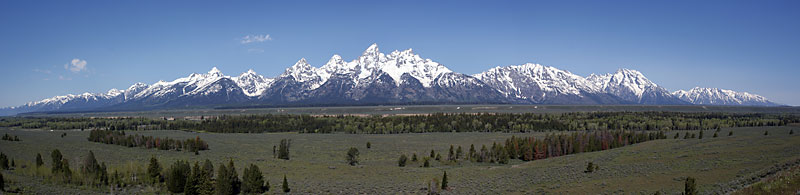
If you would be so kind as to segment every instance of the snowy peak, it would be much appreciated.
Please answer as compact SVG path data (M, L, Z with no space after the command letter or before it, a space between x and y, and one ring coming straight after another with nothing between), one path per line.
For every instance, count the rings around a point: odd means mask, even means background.
M527 64L493 68L485 72L473 75L475 77L486 83L508 97L523 99L539 103L564 95L569 96L583 97L588 94L598 93L598 91L595 86L584 78L564 70L538 64L527 63Z
M598 75L593 74L586 78L601 89L600 90L605 92L614 94L620 96L625 96L632 95L638 98L641 98L644 92L649 88L657 88L658 86L647 78L639 71L621 68L612 74ZM619 94L627 93L623 95Z
M221 76L223 75L221 71L216 67L213 67L208 73L208 75Z
M362 56L375 56L381 54L378 47L377 43L372 43L362 54Z
M706 88L696 87L688 91L680 90L671 93L674 95L683 100L694 104L713 105L735 105L758 106L779 106L779 104L770 101L766 98L762 96L745 92L737 92L732 90L713 88Z
M242 90L244 94L251 97L261 95L265 90L269 88L272 83L273 83L274 79L270 78L266 78L262 75L258 75L253 69L249 69L248 71L243 73L237 77L233 77L232 79Z
M295 81L300 82L304 82L313 80L320 76L316 73L316 69L309 64L307 62L305 58L302 58L292 66L286 69L286 71L280 77L286 77L290 76L294 78Z

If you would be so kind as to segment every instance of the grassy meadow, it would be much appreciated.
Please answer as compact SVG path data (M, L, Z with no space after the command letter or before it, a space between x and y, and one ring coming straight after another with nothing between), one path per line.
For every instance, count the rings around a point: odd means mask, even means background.
M441 179L443 171L447 171L450 190L444 194L514 194L565 193L570 194L625 193L656 193L676 194L683 190L683 179L688 176L696 178L701 193L722 193L742 188L772 166L800 159L800 136L787 134L794 126L779 127L723 128L717 138L711 138L715 130L706 130L704 139L682 139L685 132L694 133L698 131L669 131L667 140L657 140L599 152L583 153L526 162L514 159L507 165L464 161L456 163L433 161L430 168L422 168L420 162L411 162L405 167L397 167L397 160L402 153L411 156L414 152L421 158L429 155L432 149L446 158L450 145L461 146L466 154L471 143L479 150L481 145L491 146L492 142L501 142L512 136L542 136L546 133L435 133L413 134L301 134L293 133L225 134L178 131L127 131L128 134L139 134L184 139L199 137L208 142L210 150L200 151L199 156L189 152L124 147L86 141L89 131L61 131L10 129L0 129L0 134L18 135L20 142L0 141L0 150L18 163L17 169L4 171L10 187L17 187L24 193L108 193L115 189L116 194L166 192L152 187L132 186L122 189L78 187L46 182L20 166L32 164L37 152L42 154L47 168L50 164L50 152L57 148L70 162L71 168L77 170L81 158L93 151L98 161L109 164L109 172L125 169L146 169L149 158L154 155L165 168L180 158L191 162L210 159L216 166L233 158L240 176L244 167L252 163L260 167L272 187L269 193L277 193L284 174L288 178L292 193L333 194L346 194L427 193L427 183L434 178ZM290 161L273 158L272 148L282 139L291 139ZM349 147L359 148L359 166L348 166L345 155ZM598 165L600 169L592 173L584 173L588 161ZM680 139L673 139L675 133L681 133ZM366 142L371 142L372 148L366 148ZM728 131L734 131L733 136L728 136Z

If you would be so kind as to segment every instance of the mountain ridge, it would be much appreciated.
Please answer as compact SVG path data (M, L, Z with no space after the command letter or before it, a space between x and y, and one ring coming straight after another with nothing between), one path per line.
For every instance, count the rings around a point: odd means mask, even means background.
M445 66L428 58L422 58L411 49L401 51L396 50L387 54L381 53L376 43L372 44L358 57L348 62L335 53L326 63L318 68L311 66L303 57L276 77L264 77L251 69L236 76L224 75L216 66L206 73L195 73L169 81L162 80L152 84L136 83L124 90L112 89L104 93L86 93L75 95L70 94L27 103L20 106L0 109L0 114L6 115L27 112L74 110L145 109L228 106L232 105L255 106L315 105L366 105L426 103L435 104L475 104L490 103L513 104L590 104L715 105L780 106L761 96L745 92L697 87L688 91L680 90L671 93L648 79L639 71L622 68L613 73L595 74L583 77L555 67L529 63L492 68L486 71L471 75L454 72Z

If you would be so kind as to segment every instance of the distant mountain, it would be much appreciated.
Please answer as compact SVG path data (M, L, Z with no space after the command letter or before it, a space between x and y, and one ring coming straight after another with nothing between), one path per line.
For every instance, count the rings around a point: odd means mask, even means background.
M568 71L562 70L552 67L529 63L523 65L500 67L496 67L473 76L483 81L494 88L506 97L514 99L525 103L544 104L626 104L630 102L620 98L601 92L598 87L583 77L573 74Z
M612 94L627 101L639 104L648 104L652 105L667 104L671 105L690 104L670 94L667 90L659 86L645 77L641 72L635 70L625 69L620 69L612 74L598 75L592 74L586 78L588 80L598 87L599 90L605 93Z
M635 70L621 69L612 74L598 75L593 74L585 78L557 68L535 64L527 64L493 68L479 74L469 75L454 72L443 65L415 54L412 49L382 54L377 45L373 43L359 57L349 62L344 60L338 55L333 55L327 63L318 68L311 66L304 58L287 68L281 75L271 78L258 75L253 69L234 77L225 75L215 67L205 74L196 73L170 81L160 81L153 84L136 83L124 90L112 89L105 93L57 96L19 106L0 109L0 116L29 112L103 111L209 107L309 106L346 105L427 104L474 104L479 103L496 104L671 104L751 105L758 106L773 106L778 105L761 96L727 90L699 88L671 93L649 80L641 73Z
M688 91L680 90L671 93L679 98L692 104L705 105L734 105L757 106L781 106L781 104L775 103L768 100L762 96L745 92L738 92L730 90L714 88L704 88L696 87Z

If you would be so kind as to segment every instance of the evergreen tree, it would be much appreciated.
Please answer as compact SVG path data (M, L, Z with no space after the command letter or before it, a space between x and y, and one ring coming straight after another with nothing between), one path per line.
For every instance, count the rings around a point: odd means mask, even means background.
M441 189L443 190L447 190L448 188L448 183L446 171L444 171L444 172L441 184Z
M441 161L441 156L438 152L435 157L435 160L440 161Z
M81 173L88 175L94 176L100 169L100 166L97 161L92 151L90 150L88 155L83 159L83 164L81 168Z
M764 133L765 137L767 135L769 135L769 133L770 132L766 131Z
M717 138L718 136L719 135L715 132L713 135L713 138Z
M593 162L589 162L586 168L585 173L591 173L593 172L595 167L594 168Z
M427 157L425 157L423 163L422 167L430 167L429 158Z
M148 176L150 180L151 178L152 183L156 183L161 182L161 173L162 169L161 166L158 161L153 155L150 160L150 162L148 166Z
M676 133L674 137L674 139L678 139L680 134L681 133Z
M448 160L451 161L455 161L456 158L455 154L455 150L453 145L450 145L450 146L448 154Z
M699 137L698 135L699 139L703 139L703 131L701 131L703 130L699 131Z
M405 154L401 154L401 155L398 161L398 166L401 167L405 167L407 162L408 158Z
M254 164L250 164L250 166L244 170L242 180L243 180L242 187L242 193L257 193L259 194L264 192L264 179L262 173L258 167Z
M230 173L227 168L224 164L219 164L216 177L217 177L215 185L215 194L220 195L227 195L234 194L234 190L232 184Z
M793 133L793 129L791 129L789 133L791 136Z
M436 156L435 155L435 151L433 150L431 150L430 154L430 158L435 158Z
M36 165L37 167L41 167L44 163L42 157L40 153L37 153L36 160Z
M200 182L199 180L200 185L198 188L198 194L204 194L202 195L213 194L214 192L214 187L213 178L214 170L213 165L210 160L206 159L203 165L202 170L198 175L200 175Z
M241 182L238 176L238 174L235 168L233 160L231 159L227 167L228 174L227 174L230 178L229 180L231 184L230 183L231 188L232 186L233 194L237 194L240 192L241 188Z
M690 133L688 132L686 132L684 136L684 139L689 139L690 137Z
M696 183L695 178L691 177L687 177L685 181L685 186L684 195L697 195L698 193L698 191L696 187Z
M351 147L348 151L346 157L346 159L349 165L353 166L357 165L359 160L358 161L359 152L357 148L353 147Z
M58 173L62 171L62 169L63 165L61 164L63 156L62 155L58 149L56 149L51 152L52 166L52 173Z
M461 159L463 156L463 151L461 146L458 146L457 150L456 151L456 159Z
M732 136L733 135L733 131L731 130L728 135L728 136Z
M198 162L195 162L192 167L190 173L186 179L186 183L184 187L184 193L187 195L198 195L200 194L200 190L199 190L202 183L201 181L203 176L201 167L200 166Z
M287 180L286 175L284 175L282 189L283 187L283 192L287 193L291 191L291 190L288 185L288 181Z
M16 167L15 160L12 158L11 160L10 167Z
M72 172L69 165L69 161L66 159L62 159L60 163L59 163L61 167L60 169L62 174L63 174L62 176L65 182L67 182L71 181Z
M474 147L474 144L471 144L470 147L468 157L470 160L475 161L475 156L476 151Z
M0 191L4 191L4 187L5 183L4 178L2 174L2 172L0 172Z
M289 160L290 158L289 147L290 149L291 140L286 139L282 139L280 142L278 156L279 159Z
M369 150L371 147L371 142L367 142L366 145L366 146Z
M191 173L191 169L189 163L181 160L178 160L172 164L167 173L166 178L166 183L168 191L175 193L181 193L185 190L188 178Z
M417 162L418 161L417 154L415 153L412 154L412 160L411 158L412 162Z

